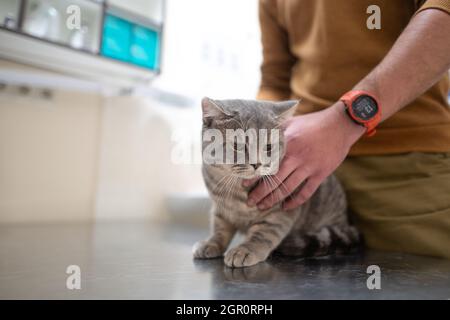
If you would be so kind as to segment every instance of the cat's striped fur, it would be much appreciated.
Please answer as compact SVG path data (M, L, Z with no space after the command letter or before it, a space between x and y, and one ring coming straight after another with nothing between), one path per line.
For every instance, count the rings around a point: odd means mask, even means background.
M212 234L209 239L198 242L193 249L195 258L214 258L224 256L225 265L232 267L250 266L265 260L272 252L293 256L313 256L329 254L338 250L347 250L358 244L360 236L356 229L348 223L346 198L341 185L334 176L328 177L310 199L298 209L283 211L280 205L261 212L255 207L249 207L246 203L248 193L252 187L247 188L242 186L242 179L258 176L257 172L252 165L209 165L203 164L204 180L213 202L211 213ZM282 103L241 100L227 100L215 101L205 98L202 102L204 117L203 131L209 128L220 129L223 133L225 129L271 129L277 127L291 115L297 105L291 101ZM245 234L245 241L238 246L227 251L228 246L237 231ZM285 146L283 137L280 138L280 157L283 158ZM267 183L274 183L270 176L260 177Z

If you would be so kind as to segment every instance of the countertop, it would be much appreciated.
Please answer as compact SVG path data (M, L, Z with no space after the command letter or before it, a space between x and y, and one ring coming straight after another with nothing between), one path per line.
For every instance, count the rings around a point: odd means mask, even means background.
M273 258L256 266L242 269L232 269L225 267L221 259L194 261L191 254L192 243L207 236L207 229L150 223L118 223L32 225L18 226L0 226L0 299L450 299L450 260L439 259L396 253L375 252L370 250L357 254L310 259ZM67 277L66 270L69 265L78 265L81 271L81 289L68 290L66 286ZM371 265L378 265L381 271L381 289L368 290L366 283L369 275L366 268Z

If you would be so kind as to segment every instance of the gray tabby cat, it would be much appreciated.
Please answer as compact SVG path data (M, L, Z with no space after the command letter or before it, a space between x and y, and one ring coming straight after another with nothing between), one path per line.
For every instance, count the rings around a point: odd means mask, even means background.
M246 204L248 192L254 187L247 188L242 186L242 178L248 179L260 176L267 183L273 182L270 176L261 174L260 164L245 164L241 165L229 164L203 164L203 174L205 183L213 202L211 214L212 235L206 240L196 243L193 249L194 257L200 259L222 257L225 253L224 262L228 267L241 267L254 265L266 259L273 252L291 256L316 256L329 254L333 252L347 250L357 245L360 238L356 229L348 223L346 198L343 190L337 179L333 176L328 177L309 200L299 208L285 212L279 204L265 211L260 211L255 207L250 207ZM297 101L276 102L241 100L212 100L205 97L202 102L203 116L203 132L208 129L218 129L225 135L225 129L265 129L282 128L281 124L294 114L297 105ZM236 247L226 251L234 235L239 231L245 234L245 241ZM285 152L285 141L282 133L279 140L279 159L283 159Z

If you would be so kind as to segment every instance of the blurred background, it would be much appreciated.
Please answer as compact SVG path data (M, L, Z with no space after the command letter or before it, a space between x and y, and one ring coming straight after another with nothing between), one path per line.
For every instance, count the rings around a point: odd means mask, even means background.
M254 98L259 81L259 67L261 56L256 0L104 0L1 0L0 5L0 223L65 222L81 222L102 220L138 220L179 221L204 224L207 220L208 202L198 163L178 161L176 153L181 141L183 148L194 155L198 152L201 122L200 99L204 96L215 98Z

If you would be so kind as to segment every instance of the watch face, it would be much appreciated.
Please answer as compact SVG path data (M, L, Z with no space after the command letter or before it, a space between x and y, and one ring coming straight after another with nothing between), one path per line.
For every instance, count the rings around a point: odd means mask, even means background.
M365 121L372 119L377 113L378 111L378 106L375 100L369 96L367 95L362 95L355 100L352 105L352 110L354 115L359 118Z

